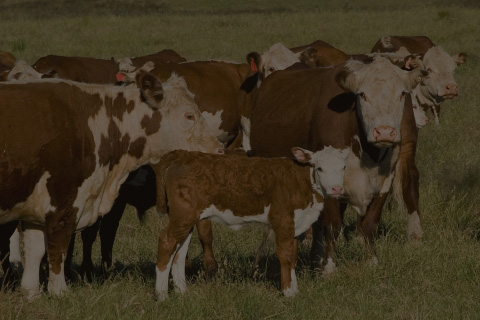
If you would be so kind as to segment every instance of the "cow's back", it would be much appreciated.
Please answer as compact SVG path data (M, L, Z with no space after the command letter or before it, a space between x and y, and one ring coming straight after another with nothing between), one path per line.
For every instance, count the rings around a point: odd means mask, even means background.
M343 65L333 68L327 68L278 71L266 79L258 91L253 107L251 117L251 145L253 154L257 156L290 156L292 147L299 147L314 151L319 150L326 146L342 149L350 145L352 137L357 127L353 105L355 101L355 96L342 90L335 81L336 75L343 70Z
M346 62L350 57L344 52L321 40L318 40L310 44L292 48L290 50L296 53L304 51L308 48L312 48L316 50L315 61L317 67L321 67L334 66Z
M405 47L410 53L415 54L424 54L427 50L436 45L426 36L384 36L378 40L370 52L395 52L401 48L399 47Z
M130 58L132 62L132 65L138 68L142 66L146 63L150 61L156 65L160 63L171 62L175 63L179 63L187 61L186 59L173 50L169 49L165 49L153 54L138 57Z
M52 71L55 71L59 78L87 83L110 84L115 84L117 80L115 75L118 71L118 67L117 63L111 60L102 59L87 57L74 57L51 55L39 58L34 64L33 67L40 73L48 73Z

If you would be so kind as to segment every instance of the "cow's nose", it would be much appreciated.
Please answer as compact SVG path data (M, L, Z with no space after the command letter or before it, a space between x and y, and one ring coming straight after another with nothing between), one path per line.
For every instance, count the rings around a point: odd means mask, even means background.
M388 126L381 126L374 128L374 132L373 135L376 141L379 142L394 142L395 139L397 135L397 132L395 128Z
M331 189L332 195L341 195L343 190L343 187L341 186L333 186Z
M219 148L218 150L217 148L217 154L223 154L221 155L225 154L225 150L223 148Z
M444 88L443 96L447 98L452 98L458 95L458 87L456 84L452 83L445 85Z

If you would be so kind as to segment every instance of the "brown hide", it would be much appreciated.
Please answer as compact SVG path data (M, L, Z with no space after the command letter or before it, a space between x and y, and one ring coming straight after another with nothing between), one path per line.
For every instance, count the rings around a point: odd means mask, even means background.
M400 47L404 47L411 53L420 54L424 54L427 50L436 45L426 36L385 36L378 40L373 47L371 52L396 52Z
M115 75L118 71L118 67L117 63L111 60L102 59L87 57L74 57L51 55L39 58L33 65L34 69L38 72L44 74L54 70L59 78L71 80L79 82L105 84L115 84L117 80Z
M285 70L276 72L266 78L257 94L251 115L251 131L250 140L253 154L257 156L289 156L293 145L313 151L321 150L325 146L343 149L351 145L352 138L358 130L357 122L354 110L355 95L346 92L338 86L335 80L338 74L345 70L345 66L341 65L333 68L318 69Z
M349 55L325 42L321 40L318 40L310 44L296 47L289 49L296 53L301 52L309 48L315 49L317 53L313 53L312 62L304 61L308 64L315 67L323 67L334 66L345 62L349 59Z
M222 111L220 129L228 133L229 139L231 139L237 135L239 131L239 118L240 114L237 106L240 91L240 87L250 71L248 64L240 64L212 61L196 61L178 64L166 63L157 64L155 68L151 72L159 77L163 80L168 79L173 72L185 78L190 91L194 93L196 102L201 112L207 112L214 114Z
M132 62L132 65L138 68L143 66L147 62L151 61L155 64L166 62L172 62L176 63L185 62L186 59L173 50L169 49L165 49L161 51L153 54L138 57L130 58Z
M0 74L5 71L12 69L14 67L16 60L15 56L12 54L8 52L0 51Z

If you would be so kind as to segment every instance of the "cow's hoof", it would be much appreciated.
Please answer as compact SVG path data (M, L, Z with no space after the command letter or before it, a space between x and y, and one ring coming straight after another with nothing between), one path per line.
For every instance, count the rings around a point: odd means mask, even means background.
M323 268L322 272L322 276L325 277L330 275L334 273L336 269L336 265L332 258L328 258L326 263Z

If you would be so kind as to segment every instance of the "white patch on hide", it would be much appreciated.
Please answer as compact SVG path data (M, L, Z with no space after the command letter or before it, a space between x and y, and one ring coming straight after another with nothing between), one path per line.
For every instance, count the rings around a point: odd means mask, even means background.
M244 224L252 222L257 222L264 223L268 224L268 214L270 210L270 205L265 208L263 213L262 213L240 217L235 215L232 211L228 209L224 211L219 210L212 204L201 213L200 219L212 218L210 219L215 222L219 222L227 225L234 230L239 230Z

